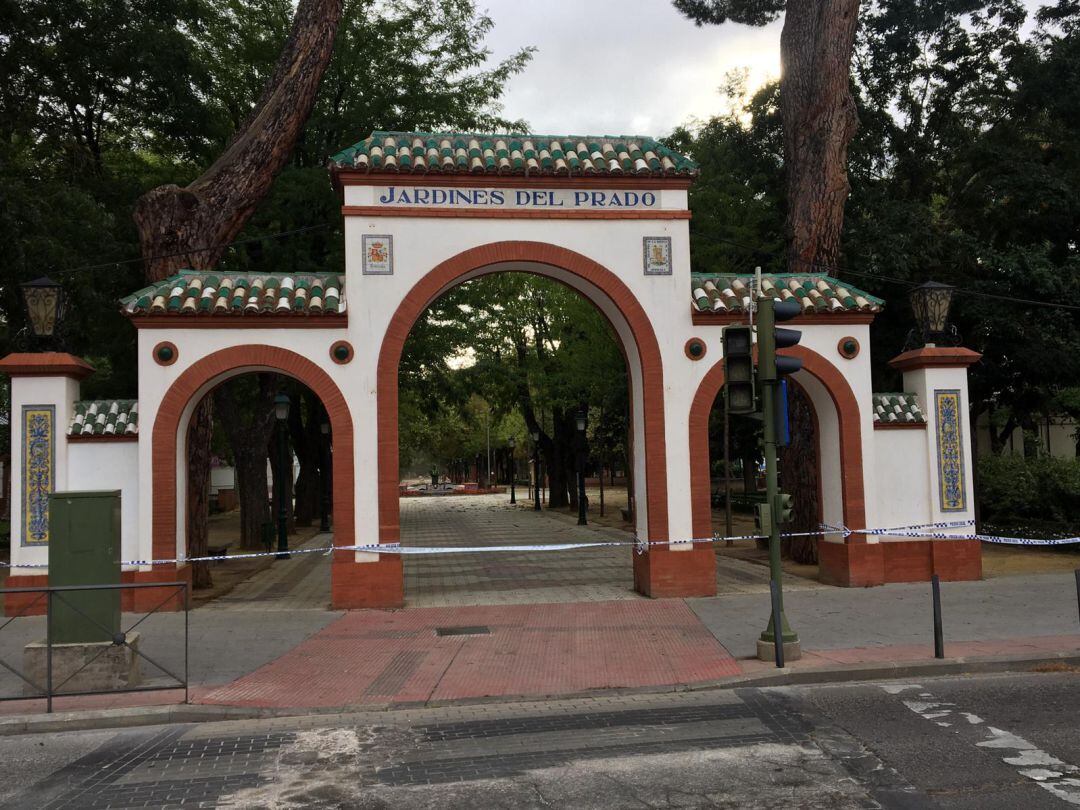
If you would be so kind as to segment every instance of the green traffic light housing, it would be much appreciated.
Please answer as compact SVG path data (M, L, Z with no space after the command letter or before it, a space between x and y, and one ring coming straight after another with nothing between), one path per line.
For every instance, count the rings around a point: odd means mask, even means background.
M791 522L793 516L794 500L791 494L781 492L776 495L776 502L773 511L778 525L783 525Z
M754 413L757 409L752 351L753 343L753 336L751 327L744 325L729 325L723 329L722 338L724 370L724 387L727 406L731 414L743 414Z

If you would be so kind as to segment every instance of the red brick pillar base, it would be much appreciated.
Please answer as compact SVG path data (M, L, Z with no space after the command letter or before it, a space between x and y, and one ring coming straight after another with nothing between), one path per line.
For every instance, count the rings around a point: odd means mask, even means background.
M171 612L183 610L185 597L180 587L153 587L121 589L121 610L125 612L144 613L152 611ZM155 566L151 571L121 571L120 583L155 583L186 582L190 593L192 572L190 566ZM29 592L18 594L7 594L3 605L4 615L8 617L19 616L44 615L46 611L46 598L43 592ZM5 588L27 588L44 587L48 585L48 575L16 575L8 578Z
M655 598L715 596L716 592L716 573L715 556L711 543L696 543L690 551L673 551L665 546L654 546L645 554L634 553L634 571L635 589L640 593Z
M381 554L377 562L356 563L353 552L334 552L331 575L331 604L333 608L341 610L367 608L401 608L404 604L403 564L399 554Z
M927 582L935 572L944 581L965 581L982 579L981 546L979 540L912 540L908 541L869 543L819 543L819 578L823 583L848 587L862 587L901 582Z

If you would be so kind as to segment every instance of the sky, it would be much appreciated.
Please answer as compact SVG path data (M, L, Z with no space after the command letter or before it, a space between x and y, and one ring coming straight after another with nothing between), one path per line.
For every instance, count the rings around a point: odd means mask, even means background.
M505 117L525 120L535 134L648 135L665 136L677 126L707 119L724 111L727 104L718 89L729 70L747 68L751 90L780 75L779 44L782 19L760 29L731 23L699 28L676 11L669 0L478 0L496 25L486 41L495 58L504 58L526 44L539 49L525 71L511 80L503 100ZM1025 0L1032 10L1046 0Z

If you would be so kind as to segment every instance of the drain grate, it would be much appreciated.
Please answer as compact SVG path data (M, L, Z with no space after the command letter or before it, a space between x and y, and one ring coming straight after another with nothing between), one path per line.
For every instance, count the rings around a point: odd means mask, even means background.
M442 627L436 628L435 632L437 636L455 636L478 635L489 635L491 631L488 626L459 626L455 627Z

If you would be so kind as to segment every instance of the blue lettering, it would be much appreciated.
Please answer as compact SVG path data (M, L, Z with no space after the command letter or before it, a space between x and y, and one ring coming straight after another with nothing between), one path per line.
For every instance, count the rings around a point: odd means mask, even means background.
M595 207L603 207L606 201L604 192L591 192L591 205Z
M643 205L651 207L656 204L656 198L654 192L645 192L642 196L641 202L642 200Z
M492 204L497 205L503 205L505 202L505 197L502 191L498 190L493 190L491 193L491 200Z
M430 190L428 189L421 188L414 191L414 196L416 203L425 205L429 204L429 200Z
M587 203L589 195L588 192L580 191L575 191L573 195L573 206L578 207L582 206Z
M485 190L479 190L474 193L474 205L488 205L488 192Z
M432 205L442 205L446 204L448 196L446 191L443 189L432 189Z
M627 206L634 206L638 205L639 201L639 195L635 192L624 192L624 204Z
M409 196L408 189L402 189L399 194L398 202L404 204L412 204L415 200Z
M388 204L394 202L394 200L396 189L395 187L389 187L386 192L379 198L379 202L383 204Z
M515 204L521 206L525 206L529 204L529 192L525 191L515 191Z

